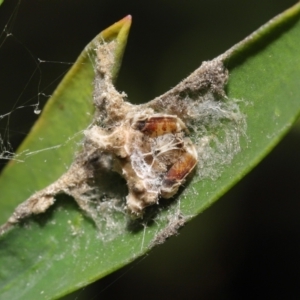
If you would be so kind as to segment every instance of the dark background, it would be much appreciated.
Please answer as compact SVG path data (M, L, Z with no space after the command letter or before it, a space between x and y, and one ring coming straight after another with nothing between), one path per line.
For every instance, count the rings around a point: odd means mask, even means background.
M6 0L0 9L0 115L13 111L9 118L0 119L0 131L5 144L1 147L8 147L8 140L14 150L26 134L37 117L32 106L39 100L41 108L47 100L47 96L40 95L38 100L38 93L51 94L63 75L87 43L99 32L128 14L133 15L133 23L117 87L125 91L133 102L145 102L164 92L176 84L200 65L201 61L211 59L223 52L273 17L296 2L287 0L215 0L207 1L186 0L152 1L90 0L73 1L49 0ZM147 256L93 284L76 294L70 295L68 299L192 299L300 299L300 200L300 160L299 156L300 126L294 128L273 152L254 170L225 196L183 229L178 237L173 237L165 244L155 249ZM38 59L46 60L41 64Z

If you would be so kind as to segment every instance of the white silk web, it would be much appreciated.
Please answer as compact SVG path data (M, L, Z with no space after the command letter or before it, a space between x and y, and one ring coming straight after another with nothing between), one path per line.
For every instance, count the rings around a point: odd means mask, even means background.
M0 14L0 87L1 94L0 101L0 171L10 159L20 160L18 156L15 152L18 146L25 137L40 113L44 105L50 97L55 87L73 63L60 60L49 60L44 57L54 58L47 54L41 45L47 41L47 37L43 35L43 30L37 25L32 29L30 21L34 17L35 11L29 16L26 11L26 5L23 1L6 1L1 5Z

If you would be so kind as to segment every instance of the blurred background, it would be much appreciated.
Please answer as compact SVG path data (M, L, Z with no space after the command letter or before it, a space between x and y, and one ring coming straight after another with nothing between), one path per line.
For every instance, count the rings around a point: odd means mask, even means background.
M63 76L87 43L102 30L129 14L133 15L133 23L117 87L127 93L132 102L145 102L166 91L198 67L203 60L209 60L222 53L279 13L295 4L296 0L184 0L147 1L95 0L44 1L38 0L6 0L0 8L0 130L2 138L0 148L14 151L25 136L37 117L33 110L38 102L41 109ZM180 235L172 238L166 243L150 252L147 256L64 299L115 299L119 298L138 299L263 299L300 299L300 200L300 160L299 156L300 128L299 123L266 159L220 200L181 230ZM0 168L6 164L2 159ZM10 112L9 117L1 117Z

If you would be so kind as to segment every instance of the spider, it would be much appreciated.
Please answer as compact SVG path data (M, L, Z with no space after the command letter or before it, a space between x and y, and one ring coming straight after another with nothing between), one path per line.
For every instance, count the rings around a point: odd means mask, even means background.
M146 119L137 121L133 127L142 132L148 136L151 144L151 151L149 154L152 158L151 167L156 169L155 162L166 167L167 171L164 173L160 193L163 198L171 198L178 190L179 186L183 183L185 179L192 171L196 165L197 161L197 153L190 139L184 136L184 133L188 133L188 131L181 119L176 116L166 115L154 115Z
M189 132L181 119L174 115L153 114L149 116L144 115L136 117L128 123L131 125L127 127L127 137L124 142L124 147L127 153L126 157L120 158L121 167L118 172L126 179L128 185L129 193L126 199L127 210L132 214L137 216L141 216L145 207L153 204L158 203L159 198L171 198L176 194L180 186L185 182L186 178L193 170L197 163L197 153L192 141L185 135Z
M126 179L129 192L126 201L127 211L133 216L141 217L145 207L158 203L159 198L171 198L176 194L180 186L185 182L186 178L193 170L197 163L197 152L191 140L187 137L188 131L181 119L174 115L157 114L149 112L137 113L132 117L125 118L124 122L118 126L109 134L98 126L94 126L90 131L86 132L87 140L93 143L97 149L104 153L110 153L113 157L113 169Z

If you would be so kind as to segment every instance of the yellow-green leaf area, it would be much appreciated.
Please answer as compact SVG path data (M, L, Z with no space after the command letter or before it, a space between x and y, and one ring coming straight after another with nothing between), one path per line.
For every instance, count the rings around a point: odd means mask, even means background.
M57 88L50 99L45 106L40 117L31 130L31 131L18 150L15 159L11 161L1 174L0 186L1 194L1 208L0 223L4 223L5 221L13 211L15 206L23 201L36 191L45 187L54 181L62 175L70 165L73 160L75 152L79 149L79 144L83 137L82 131L92 122L94 112L93 99L93 90L95 50L97 44L114 39L118 42L118 46L114 55L116 58L112 73L114 79L116 79L126 44L132 16L128 16L102 32L85 48Z

